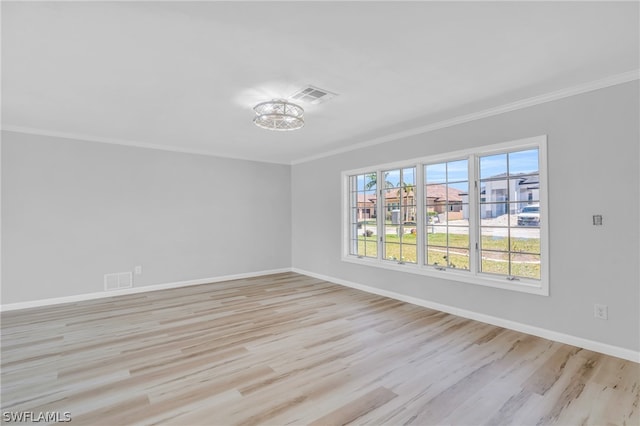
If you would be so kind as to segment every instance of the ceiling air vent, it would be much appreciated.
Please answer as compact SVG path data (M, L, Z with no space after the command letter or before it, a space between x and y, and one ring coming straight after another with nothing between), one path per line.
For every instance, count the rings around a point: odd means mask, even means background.
M337 94L309 85L293 94L290 98L291 99L299 101L303 101L312 104L318 104L323 103L332 98L338 95Z

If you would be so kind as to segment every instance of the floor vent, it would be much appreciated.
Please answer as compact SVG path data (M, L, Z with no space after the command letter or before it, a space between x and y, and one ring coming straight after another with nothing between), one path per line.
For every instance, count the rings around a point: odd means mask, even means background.
M290 99L299 101L303 101L312 104L318 104L323 103L336 96L337 94L309 85L293 94Z
M115 290L132 287L132 272L124 272L120 273L104 274L104 290L107 291Z

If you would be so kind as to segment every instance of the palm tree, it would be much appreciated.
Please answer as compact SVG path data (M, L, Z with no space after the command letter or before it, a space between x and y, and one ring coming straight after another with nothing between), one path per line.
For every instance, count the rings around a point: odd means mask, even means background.
M401 198L403 193L404 193L404 221L408 221L408 214L407 207L409 194L414 192L414 185L412 184L408 184L404 182L401 182L399 186L400 189L398 189L398 195L399 199Z
M376 187L377 183L377 173L371 173L366 175L366 176L369 180L369 181L365 186L366 189L370 189ZM388 178L389 172L385 172L384 175L385 183L384 187L387 188L392 188L394 187L393 183L392 183L387 180Z

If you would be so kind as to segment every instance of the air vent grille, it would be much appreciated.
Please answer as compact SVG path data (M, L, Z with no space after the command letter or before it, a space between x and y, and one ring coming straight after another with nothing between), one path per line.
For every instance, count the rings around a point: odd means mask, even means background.
M290 98L294 100L306 102L312 104L316 104L323 103L338 95L327 90L321 89L310 85L293 94Z
M132 287L132 272L125 272L121 273L113 273L104 275L104 290L107 291L115 290Z

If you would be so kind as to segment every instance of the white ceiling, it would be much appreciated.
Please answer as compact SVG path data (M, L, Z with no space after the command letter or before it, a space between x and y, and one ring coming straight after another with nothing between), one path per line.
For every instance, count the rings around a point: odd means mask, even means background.
M95 140L153 145L172 149L283 163L287 163L383 137L412 128L639 69L638 2L251 2L3 2L2 7L2 127L54 134L67 134ZM276 97L287 97L309 83L340 95L318 106L303 104L307 126L296 132L272 132L254 127L252 105Z

